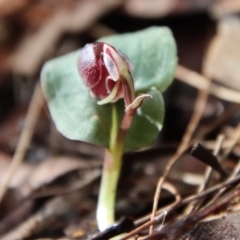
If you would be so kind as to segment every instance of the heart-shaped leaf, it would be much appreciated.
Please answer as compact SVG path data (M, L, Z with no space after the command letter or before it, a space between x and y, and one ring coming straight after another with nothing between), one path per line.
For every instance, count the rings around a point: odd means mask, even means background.
M138 32L107 37L99 40L107 42L126 54L134 64L133 78L137 92L152 94L153 98L145 99L142 105L138 110L126 139L125 150L134 150L149 145L156 137L162 126L164 114L164 105L161 93L158 91L164 91L172 81L176 64L176 49L174 40L170 31L167 28L154 27ZM41 74L41 78L43 91L49 106L50 112L58 130L65 136L71 139L84 141L107 147L109 146L109 140L111 125L111 104L99 106L96 99L90 98L87 90L77 71L77 58L79 51L74 52L47 62L44 66ZM116 102L120 119L123 115L124 109L123 103L121 100Z

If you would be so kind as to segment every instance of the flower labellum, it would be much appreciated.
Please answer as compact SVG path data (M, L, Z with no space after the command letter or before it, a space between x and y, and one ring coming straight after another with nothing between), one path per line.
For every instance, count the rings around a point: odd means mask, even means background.
M97 104L103 104L116 102L119 98L124 98L125 105L130 105L135 98L134 86L131 74L133 68L131 63L127 56L115 48L106 43L100 42L95 42L97 43L86 44L81 51L79 55L77 64L79 73L85 84L90 92L90 96L94 96L100 100Z

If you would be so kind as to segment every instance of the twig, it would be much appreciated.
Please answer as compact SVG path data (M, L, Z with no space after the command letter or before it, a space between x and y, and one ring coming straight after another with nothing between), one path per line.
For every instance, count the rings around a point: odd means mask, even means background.
M197 98L192 116L190 121L185 132L181 142L176 152L172 157L167 165L163 175L162 176L159 180L157 186L154 197L154 201L153 206L151 218L153 220L156 214L158 201L159 202L162 185L170 171L179 158L183 153L189 146L193 133L197 126L199 122L204 111L207 100L208 94L207 88L203 90L205 91L200 91ZM149 234L151 234L153 229L152 225L149 231ZM210 86L209 82L207 86Z
M175 202L179 202L181 199L181 197L178 191L174 185L169 182L168 183L167 181L163 183L162 188L163 188L168 191L173 195L174 195L175 199Z
M198 193L204 190L206 187L210 177L213 169L209 167L208 166L205 172L204 181L201 185L200 185L198 189ZM217 140L214 150L213 154L216 156L217 156L220 150L224 140L224 135L220 134L217 139Z
M214 140L203 140L202 143L209 149L215 149L216 145L216 141ZM229 139L225 139L221 146L221 149L226 149L230 147L232 143L233 142Z
M190 230L191 228L202 220L209 216L209 213L218 214L218 219L221 215L222 217L224 211L225 215L228 208L229 202L239 197L240 193L239 189L233 192L222 199L217 203L210 206L201 210L196 213L193 213L184 218L183 218L164 227L163 229L148 237L144 238L144 240L152 240L165 239L172 240L179 239L180 235L185 232ZM220 215L219 216L219 212L222 212Z
M0 203L4 196L7 189L9 183L14 174L22 162L27 149L30 143L34 130L41 109L44 101L40 85L38 82L37 84L34 91L28 111L26 116L22 132L21 133L19 141L15 152L10 166L7 173L6 172L6 176L0 186Z
M200 184L197 190L197 194L203 191L206 187L210 177L213 169L211 167L207 166L204 176L204 180L201 185ZM216 156L221 148L224 138L224 136L223 135L219 135L217 139L217 141L215 145L214 153L212 153ZM188 206L186 211L185 212L186 215L191 213L196 207L200 203L194 202Z
M233 149L240 140L240 125L239 123L234 132L234 135L232 139L231 138L231 143L229 147L230 148L227 148L224 152L223 157L222 155L222 159L225 159Z
M159 222L160 222L164 215L163 213L167 211L173 211L177 208L184 205L201 198L213 193L214 192L219 190L223 188L228 188L235 184L239 183L240 181L240 175L237 176L231 180L228 180L204 191L200 193L190 196L180 201L180 202L176 204L172 204L168 206L157 212L158 215L153 219L149 221L142 225L138 228L124 236L121 240L126 240L135 235L146 229L150 226ZM148 220L150 217L149 215ZM147 222L147 217L146 220Z
M162 214L160 218L158 216L158 220L162 218L165 218L167 214L167 211L164 210L167 209L170 207L172 207L172 208L178 204L181 200L181 197L179 193L175 187L175 186L168 182L164 182L163 186L162 187L166 190L173 194L175 198L175 202L166 207L161 210ZM136 234L140 232L153 224L151 221L147 222L148 223L143 224L131 232L131 236L130 237L135 235ZM135 225L138 225L137 221ZM128 239L124 237L123 239ZM128 235L127 236L129 237Z
M236 129L235 134L232 141L232 145L226 150L222 159L223 159L229 154L240 139L240 123ZM230 180L234 178L239 172L240 166L240 159L238 163L235 167L232 173L228 178L228 180ZM207 205L208 206L217 200L220 195L227 189L223 188L218 191Z
M214 155L206 148L204 146L197 142L193 147L191 151L191 155L200 161L204 163L212 168L219 173L222 178L226 178L228 175L226 171L223 168L219 162L218 158Z

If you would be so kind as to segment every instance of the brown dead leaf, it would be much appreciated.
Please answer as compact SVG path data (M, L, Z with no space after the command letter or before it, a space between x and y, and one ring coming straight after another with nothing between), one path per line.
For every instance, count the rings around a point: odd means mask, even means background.
M229 87L233 89L240 90L240 64L240 20L237 18L230 17L232 18L226 18L220 21L218 25L218 30L217 34L211 43L208 51L204 65L204 71L208 77L214 78L222 84Z

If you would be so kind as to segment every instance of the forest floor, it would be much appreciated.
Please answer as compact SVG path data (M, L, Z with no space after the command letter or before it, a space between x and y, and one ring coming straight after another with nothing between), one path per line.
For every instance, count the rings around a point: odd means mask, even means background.
M152 1L130 0L126 1L112 0L88 0L8 1L0 0L0 240L32 239L61 240L86 239L109 239L109 235L119 235L119 229L129 232L120 239L192 239L214 240L240 239L240 175L240 16L240 4L238 0L206 0L184 1L180 0ZM120 222L102 234L98 233L95 215L104 149L82 142L68 140L58 133L51 118L39 84L41 68L45 61L81 48L85 44L101 37L117 33L133 32L153 25L168 26L172 31L177 44L179 60L173 84L164 94L166 112L163 129L152 147L125 154L118 190L116 206L116 217ZM157 212L152 210L154 204L158 206Z

